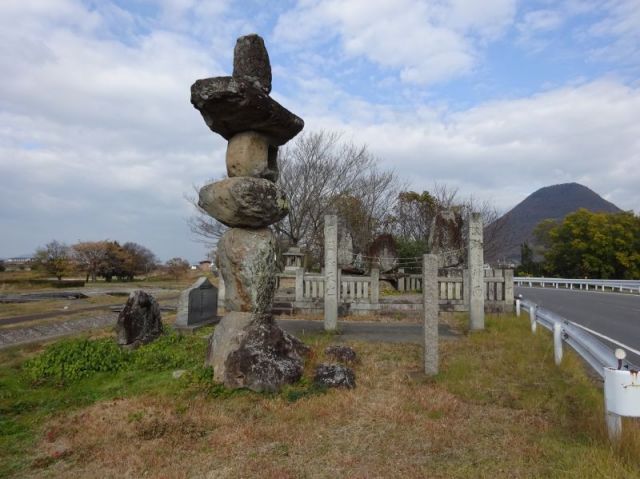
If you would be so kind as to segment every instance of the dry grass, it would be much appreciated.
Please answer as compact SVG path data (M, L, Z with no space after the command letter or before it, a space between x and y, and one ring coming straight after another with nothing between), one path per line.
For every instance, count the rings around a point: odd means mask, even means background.
M119 477L302 478L347 477L354 478L547 477L600 478L637 477L640 430L636 424L626 424L626 447L610 447L603 436L600 393L587 377L579 361L569 353L562 370L553 367L548 338L527 336L527 326L507 317L489 322L489 332L442 343L442 373L435 379L426 378L420 373L421 347L410 345L352 343L361 358L356 367L358 387L353 391L334 390L289 402L287 394L272 396L246 392L210 395L185 388L178 396L142 396L104 401L76 411L57 414L39 429L37 446L31 451L32 467L22 477ZM316 362L324 360L322 351L332 338L318 335L308 339L314 350L307 376Z

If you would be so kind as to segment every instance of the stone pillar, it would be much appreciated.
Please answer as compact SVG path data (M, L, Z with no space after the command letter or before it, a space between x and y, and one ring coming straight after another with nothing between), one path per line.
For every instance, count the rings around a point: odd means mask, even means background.
M504 294L505 308L505 312L513 312L514 304L514 280L513 282L514 273L512 269L504 270Z
M272 78L268 54L262 38L254 34L238 38L235 46L232 76L199 79L191 86L191 103L201 114L207 127L228 141L225 159L228 177L200 188L198 205L212 217L229 227L218 243L218 261L221 276L225 284L225 315L210 338L205 363L213 368L213 379L230 388L246 388L258 391L276 391L284 385L298 381L302 377L304 357L309 350L305 345L279 327L272 316L272 305L276 283L276 240L269 226L284 218L288 213L288 203L283 190L276 183L279 175L277 159L278 149L303 130L304 122L269 96Z
M298 302L304 301L304 269L299 267L296 271L295 286L295 301Z
M438 296L438 255L428 254L430 255L423 255L422 282L423 300L423 324L424 346L424 369L426 375L434 375L438 373L438 315L439 311Z
M324 220L324 245L325 267L324 325L325 331L335 331L337 327L338 307L338 293L339 289L338 280L337 245L338 239L338 223L336 215L325 215Z
M371 304L379 304L379 268L372 268L370 273L371 277Z
M405 280L404 276L400 276L398 279L398 291L400 292L404 292L405 290ZM402 275L404 274L404 268L399 268L398 271L399 274Z
M484 272L483 243L483 230L482 219L480 213L471 213L468 219L468 250L469 300L470 330L475 331L484 330L484 303L485 295Z

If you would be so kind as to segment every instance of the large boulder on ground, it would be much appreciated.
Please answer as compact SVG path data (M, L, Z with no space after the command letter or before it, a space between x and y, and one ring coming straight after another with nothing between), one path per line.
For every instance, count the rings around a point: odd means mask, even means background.
M267 94L271 92L272 75L269 57L263 40L258 34L250 34L238 38L234 50L233 72L232 75L235 78L240 78L250 82L255 87L262 90Z
M223 383L228 388L246 388L256 391L276 392L284 385L297 382L302 376L304 365L304 357L309 353L309 348L296 338L282 330L273 320L270 315L259 316L248 313L233 312L224 316L209 340L206 363L213 368L215 381Z
M153 296L141 290L138 290L131 293L124 308L119 314L116 327L118 345L135 347L141 344L145 344L152 341L162 334L163 328L159 304Z
M263 178L234 177L215 182L204 186L199 193L199 206L210 215L225 225L232 227L261 228L273 224L285 217L288 212L288 203L283 191L274 183Z
M282 106L261 89L255 87L253 82L244 79L225 76L198 80L191 86L191 102L195 108L199 110L208 127L228 140L235 135L241 132L251 130L264 134L272 145L279 146L284 144L299 133L304 127L303 120Z
M250 230L233 228L225 232L217 244L218 262L225 286L225 301L224 306L226 311L233 311L266 313L270 311L272 300L275 293L276 271L276 243L272 232L267 228Z
M323 364L325 363L317 365L314 378L314 384L320 386L327 387L352 389L356 387L355 375L352 369L339 364Z

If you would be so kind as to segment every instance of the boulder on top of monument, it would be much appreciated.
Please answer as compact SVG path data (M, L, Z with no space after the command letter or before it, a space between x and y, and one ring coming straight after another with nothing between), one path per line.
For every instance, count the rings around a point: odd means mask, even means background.
M245 131L252 130L264 134L269 140L270 144L277 146L284 144L299 133L304 126L303 120L282 106L250 82L242 78L226 77L215 77L206 79L197 80L191 87L191 102L195 108L199 110L210 129L228 140L236 134Z
M268 94L271 90L272 75L269 57L263 40L258 34L250 34L238 38L234 49L233 78L241 78L251 82L256 88L260 88Z
M124 308L120 313L118 317L116 327L117 341L119 345L136 347L141 344L149 343L162 334L163 330L159 305L153 296L141 290L138 290L131 293Z
M227 226L234 227L262 228L278 221L286 216L288 212L288 203L284 194L280 187L268 180L260 178L242 177L229 178L206 185L200 190L198 205L210 215Z
M275 292L276 270L275 264L276 256L276 243L272 232L267 228L250 230L234 228L224 233L218 243L218 262L225 286L225 310L230 311L237 311L266 313L270 311L271 303Z

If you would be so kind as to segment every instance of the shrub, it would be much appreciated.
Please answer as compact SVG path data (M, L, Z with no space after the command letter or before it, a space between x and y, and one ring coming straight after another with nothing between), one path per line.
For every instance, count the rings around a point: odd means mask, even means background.
M114 372L123 369L126 364L128 353L124 351L111 339L88 340L84 339L71 339L58 342L48 347L44 353L26 362L23 369L32 380L43 380L72 381L87 377L97 372Z

